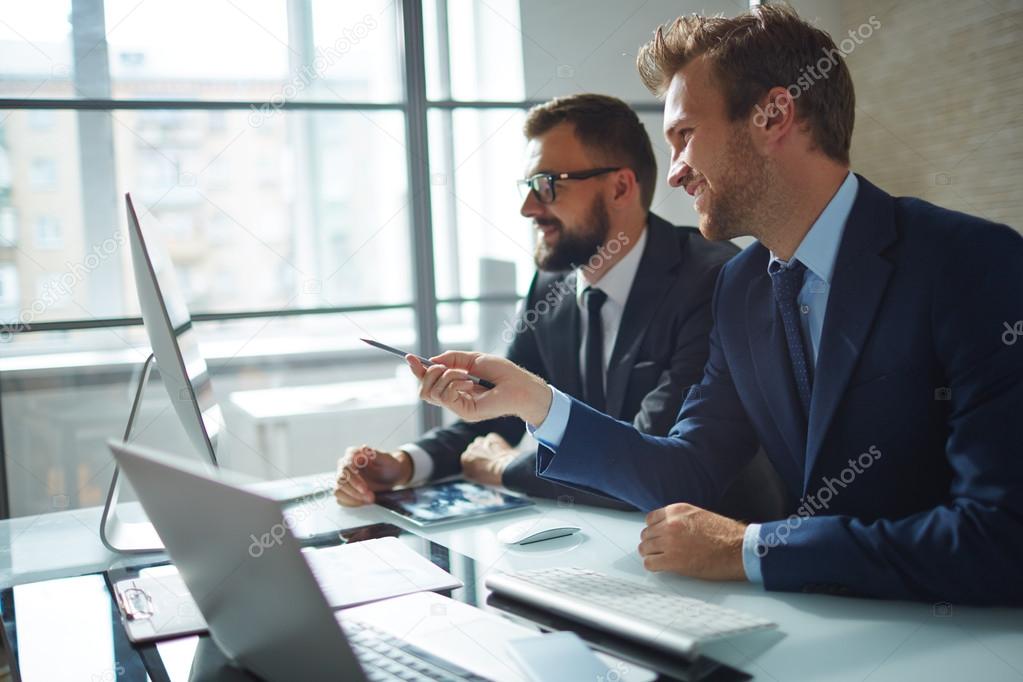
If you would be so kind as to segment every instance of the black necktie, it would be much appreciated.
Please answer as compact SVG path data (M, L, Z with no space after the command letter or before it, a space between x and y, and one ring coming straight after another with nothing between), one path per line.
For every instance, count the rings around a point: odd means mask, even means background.
M808 419L812 382L812 366L802 336L799 320L800 313L797 298L802 285L806 266L797 260L788 267L779 267L770 273L776 303L784 328L794 379L805 415Z
M603 364L603 329L601 313L601 309L607 299L607 294L601 290L588 286L583 293L588 315L586 337L583 360L584 376L584 397L587 404L601 412L605 411L604 377Z

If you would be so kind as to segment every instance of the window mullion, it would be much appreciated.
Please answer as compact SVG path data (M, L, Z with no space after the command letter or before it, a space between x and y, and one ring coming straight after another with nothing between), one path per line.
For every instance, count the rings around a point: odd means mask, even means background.
M88 253L92 248L114 237L119 226L112 113L108 112L79 110L77 114L83 236L83 253ZM72 32L74 63L74 89L82 96L99 99L111 98L111 81L105 27L104 0L72 0ZM123 280L120 260L112 257L90 272L84 306L96 316L104 317L118 313L118 300L109 292L119 290Z
M402 28L404 47L404 69L406 106L406 136L411 216L412 245L413 291L415 299L415 317L420 353L428 357L439 352L437 305L428 158L427 106L422 5L416 0L403 0L402 5ZM439 408L425 404L419 413L420 426L424 431L442 424Z

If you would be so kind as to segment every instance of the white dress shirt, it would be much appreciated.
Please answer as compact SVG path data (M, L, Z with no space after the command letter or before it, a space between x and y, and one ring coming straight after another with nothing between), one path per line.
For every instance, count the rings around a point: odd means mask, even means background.
M606 390L606 374L626 304L641 260L647 237L647 232L645 228L631 250L594 284L588 281L585 267L577 268L574 272L576 283L576 300L581 316L580 322L581 340L578 356L580 371L585 373L583 351L586 346L589 314L585 302L584 293L587 287L592 286L601 290L608 296L601 309L603 333L603 362L602 366Z

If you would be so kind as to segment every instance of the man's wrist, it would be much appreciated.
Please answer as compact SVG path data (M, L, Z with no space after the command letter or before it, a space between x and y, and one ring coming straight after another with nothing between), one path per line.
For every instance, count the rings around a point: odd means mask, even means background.
M531 379L523 405L518 416L535 428L544 422L550 410L553 394L549 385L542 379L533 375Z
M415 470L413 458L408 453L403 450L398 450L392 456L399 462L401 474L396 486L407 486L414 476Z
M730 578L739 581L748 581L748 577L745 570L744 553L744 540L745 534L748 524L742 523L736 537L729 544L729 550Z

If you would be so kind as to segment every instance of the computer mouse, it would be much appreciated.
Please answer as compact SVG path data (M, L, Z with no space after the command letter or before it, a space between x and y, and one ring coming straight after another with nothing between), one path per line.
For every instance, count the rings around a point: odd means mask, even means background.
M573 534L579 532L581 528L565 521L551 518L535 518L518 522L505 527L498 532L497 536L500 541L507 545L524 545Z

